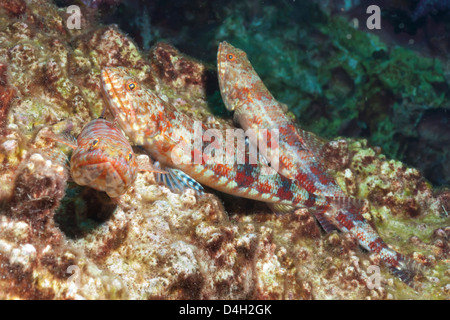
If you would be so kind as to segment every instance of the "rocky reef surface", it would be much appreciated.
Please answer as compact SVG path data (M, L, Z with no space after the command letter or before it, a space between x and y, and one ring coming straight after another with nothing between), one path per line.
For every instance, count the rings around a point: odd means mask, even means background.
M349 235L336 232L325 234L308 210L300 209L290 215L273 215L264 204L209 191L204 197L197 197L191 189L179 195L157 184L152 173L140 173L133 187L118 200L112 201L105 194L78 186L69 180L67 170L51 156L59 147L39 135L44 126L56 127L67 119L71 121L74 136L92 119L98 117L104 105L100 88L100 70L106 66L136 67L142 80L179 109L205 121L232 124L219 101L214 67L186 56L168 44L159 43L146 52L140 51L129 37L115 26L97 26L88 14L82 15L81 30L66 28L67 12L49 1L6 0L0 4L0 299L182 299L448 299L450 295L449 245L450 229L450 190L434 189L417 170L383 155L379 148L370 146L365 139L335 138L325 148L327 164L341 186L349 195L367 200L365 216L374 224L384 240L395 249L412 258L424 270L415 280L416 289L408 287L380 266L381 285L369 290L373 268L380 263L378 256L363 251ZM330 94L337 97L347 93L345 85L341 90L330 88ZM363 36L351 30L353 37Z

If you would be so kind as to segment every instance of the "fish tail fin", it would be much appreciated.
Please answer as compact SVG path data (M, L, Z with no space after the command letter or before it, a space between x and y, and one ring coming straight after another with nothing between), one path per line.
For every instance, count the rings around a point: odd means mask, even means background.
M333 221L338 226L341 231L346 231L354 235L358 240L361 246L368 250L379 254L381 259L391 272L403 282L413 288L415 288L414 278L421 271L417 263L392 249L382 240L376 231L362 215L361 210L364 202L360 200L346 197L336 197L331 199L331 207L333 210Z

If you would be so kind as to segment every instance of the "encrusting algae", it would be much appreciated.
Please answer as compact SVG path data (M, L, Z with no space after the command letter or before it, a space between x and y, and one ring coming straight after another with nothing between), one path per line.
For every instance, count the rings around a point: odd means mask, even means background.
M328 143L324 149L326 164L342 190L349 196L365 200L364 215L388 245L411 258L422 267L415 290L403 283L384 268L378 255L364 252L353 237L346 233L325 233L307 209L298 209L293 214L275 215L261 203L207 190L201 198L191 188L177 194L157 183L152 172L139 172L135 182L117 202L110 200L107 194L73 184L65 167L47 155L61 151L58 143L42 138L41 129L56 126L68 118L73 125L71 133L77 136L86 124L99 116L105 105L101 92L100 73L106 67L133 68L138 78L164 100L191 116L206 122L232 127L232 120L213 115L210 108L211 85L217 91L217 78L212 68L179 52L168 44L158 43L147 53L140 52L131 40L114 26L97 26L83 17L81 30L65 28L66 11L45 0L31 1L13 0L2 2L0 10L0 177L0 299L51 299L157 299L427 299L448 299L450 295L449 248L450 226L450 192L445 189L435 191L417 170L385 157L378 148L369 146L364 139L339 138ZM374 267L380 266L381 285L370 290Z

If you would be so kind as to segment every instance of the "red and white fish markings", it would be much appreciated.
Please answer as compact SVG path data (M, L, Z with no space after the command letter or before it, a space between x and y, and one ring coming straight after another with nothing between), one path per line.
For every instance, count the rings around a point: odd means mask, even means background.
M203 162L194 161L202 151L189 141L185 141L189 145L194 146L188 155L180 145L181 141L195 136L194 120L177 110L171 105L165 102L138 80L131 69L123 68L105 68L102 72L103 89L112 113L131 141L135 144L144 146L154 159L167 166L176 168L181 170L199 182L220 191L242 197L275 204L290 205L298 207L315 207L320 208L328 205L329 201L326 197L314 195L294 181L278 174L270 167L262 163L250 164L252 163L239 164L236 160L232 163L218 164L210 163L202 156ZM173 160L185 156L189 158L184 161ZM221 136L226 136L226 132L222 128ZM203 125L202 130L208 129L207 125ZM129 87L130 82L137 86ZM274 174L261 174L270 171ZM236 148L243 148L238 143Z
M127 139L117 127L112 123L102 118L91 120L82 130L77 139L77 145L71 157L70 166L71 176L77 184L91 187L97 190L104 191L111 197L118 197L126 192L129 187L135 180L137 175L138 167L133 150Z
M274 98L265 86L249 61L245 52L223 41L219 46L218 55L218 72L219 82L222 98L228 110L234 110L235 121L239 123L245 131L249 128L279 128L280 132L279 150L280 154L279 162L279 172L284 176L298 181L299 185L309 192L319 197L324 196L329 197L331 206L314 212L319 221L327 231L332 230L331 225L342 231L351 232L359 241L360 245L368 250L378 253L391 270L406 283L410 284L416 270L411 270L403 256L388 247L359 211L360 207L358 200L347 197L334 180L326 171L320 159L320 149L325 142L312 134L296 127L294 123L286 116L283 106Z

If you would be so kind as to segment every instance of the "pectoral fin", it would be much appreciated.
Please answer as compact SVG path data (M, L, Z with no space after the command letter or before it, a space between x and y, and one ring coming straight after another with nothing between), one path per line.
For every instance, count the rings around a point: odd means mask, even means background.
M174 192L183 192L185 189L190 188L194 190L197 194L202 195L204 194L204 189L202 185L188 175L182 171L177 169L169 168L164 172L156 173L156 178L157 182L165 185Z
M288 205L281 204L267 203L267 206L276 214L287 214L292 213L298 208Z
M325 208L323 209L318 209L313 212L315 216L319 223L325 231L327 233L333 232L334 231L339 229L331 222L329 218L325 216L326 210L329 208Z

